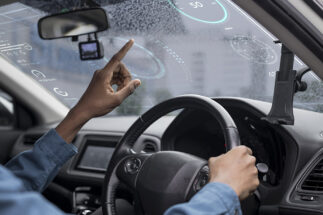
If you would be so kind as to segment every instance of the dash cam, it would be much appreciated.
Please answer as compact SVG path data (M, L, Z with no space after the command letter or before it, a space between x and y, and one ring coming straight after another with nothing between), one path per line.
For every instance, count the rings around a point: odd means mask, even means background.
M103 58L104 54L104 51L102 43L97 40L92 40L94 41L80 42L79 45L80 59L83 60L92 60L99 59Z

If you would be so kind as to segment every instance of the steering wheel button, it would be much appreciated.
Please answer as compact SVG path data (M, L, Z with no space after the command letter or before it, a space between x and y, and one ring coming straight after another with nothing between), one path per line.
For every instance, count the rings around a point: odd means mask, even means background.
M128 158L130 159L126 160L125 165L125 172L129 174L134 174L138 172L141 166L141 160L137 158Z

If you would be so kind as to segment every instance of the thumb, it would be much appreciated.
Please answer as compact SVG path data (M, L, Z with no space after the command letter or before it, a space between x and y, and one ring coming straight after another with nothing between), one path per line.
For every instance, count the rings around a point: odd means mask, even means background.
M135 79L135 80L130 81L127 85L116 93L120 100L123 101L125 99L135 91L135 89L141 85L141 81L139 79Z

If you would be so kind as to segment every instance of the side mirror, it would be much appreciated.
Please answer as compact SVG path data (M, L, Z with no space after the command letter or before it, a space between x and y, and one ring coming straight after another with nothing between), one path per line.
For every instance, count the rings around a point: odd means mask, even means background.
M103 8L89 8L85 9L76 10L64 13L55 14L41 18L38 23L38 28L39 36L43 39L55 39L59 38L72 37L88 34L100 32L108 29L109 25L106 13Z

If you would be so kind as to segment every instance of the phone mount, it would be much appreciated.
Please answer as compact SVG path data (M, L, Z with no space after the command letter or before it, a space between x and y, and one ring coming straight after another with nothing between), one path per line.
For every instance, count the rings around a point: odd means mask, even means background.
M282 44L281 53L281 58L279 71L276 72L275 86L273 100L271 109L267 117L263 117L262 119L267 121L270 123L275 124L294 125L293 102L294 94L299 91L305 91L307 88L307 84L304 82L302 80L303 75L311 69L307 67L297 71L293 70L294 58L294 53L289 50L284 44ZM280 43L280 41L275 41L275 43Z

